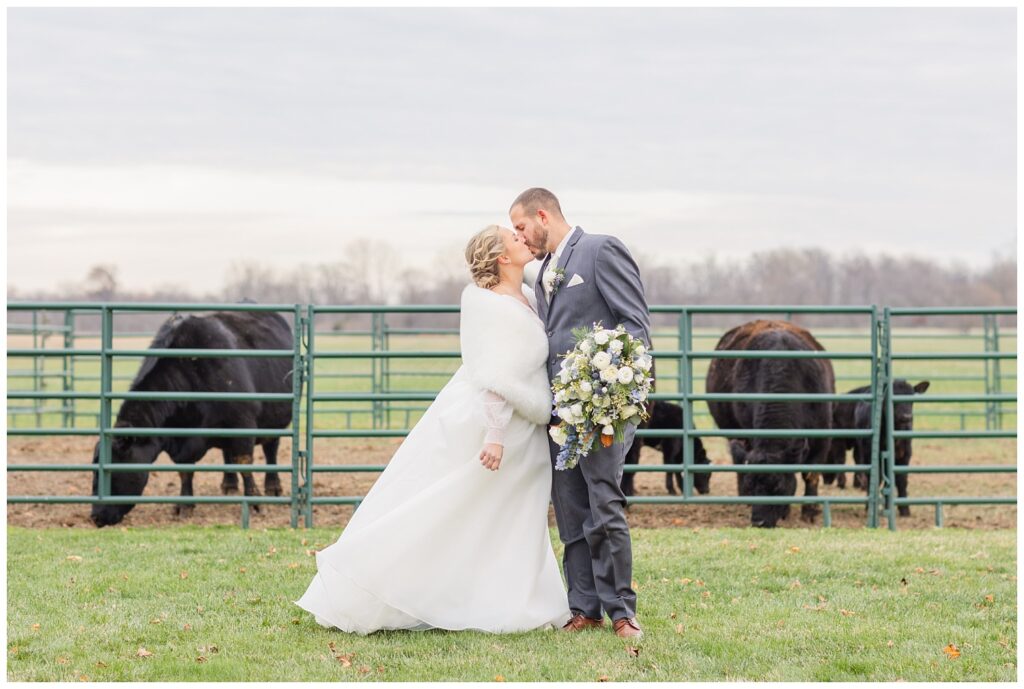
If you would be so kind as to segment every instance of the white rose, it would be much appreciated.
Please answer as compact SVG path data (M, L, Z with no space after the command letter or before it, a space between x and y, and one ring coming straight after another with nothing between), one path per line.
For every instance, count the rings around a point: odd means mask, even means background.
M602 434L605 435L614 435L614 429L612 425L605 425L602 430Z
M570 409L566 407L559 408L557 413L560 418L567 423L573 423L573 417L572 413Z
M636 415L640 411L637 407L633 405L629 405L621 410L620 414L621 418L630 418Z
M608 383L615 382L618 378L618 369L610 366L603 369L600 374L600 379Z
M634 374L632 368L627 366L623 366L622 368L618 369L618 382L622 384L627 384L631 382L633 378Z
M567 441L567 433L565 429L561 424L550 428L549 431L549 435L556 444L563 447Z
M584 380L579 383L580 390L584 392L592 392L593 388L592 383L588 380Z
M608 397L601 395L594 395L592 399L593 404L600 407L608 405Z
M599 345L604 345L608 342L609 338L607 331L602 330L595 333L594 338L595 343Z
M645 371L649 371L651 367L652 363L652 358L645 355L640 359L638 363L641 369Z
M604 415L597 419L596 423L603 426L608 425L612 423L611 417Z
M583 408L581 403L575 403L570 409L573 416L577 419L582 420L583 414Z
M643 344L639 344L634 350L635 355L643 356L646 352L647 350Z
M590 340L586 339L581 342L579 348L581 352L588 354L593 351L593 346Z
M643 373L637 372L634 377L634 382L638 384L642 384L645 379L645 377Z
M594 355L591 362L595 368L602 371L611 365L611 355L607 352L601 351Z
M567 394L565 390L559 390L554 397L554 401L556 404L565 401Z
M610 343L609 348L612 352L618 354L622 352L623 348L623 344L621 340L616 339Z
M560 380L562 384L568 384L571 379L571 372L567 369L562 369L559 373Z

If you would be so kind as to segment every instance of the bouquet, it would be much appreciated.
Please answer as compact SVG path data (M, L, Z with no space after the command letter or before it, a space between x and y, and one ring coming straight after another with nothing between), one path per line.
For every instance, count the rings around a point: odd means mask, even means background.
M577 342L573 350L562 355L561 370L551 385L554 398L553 411L562 421L548 433L561 449L556 457L555 469L570 470L599 443L604 447L623 441L626 423L638 424L649 417L645 404L653 382L649 373L652 366L652 358L643 343L629 334L621 323L613 330L604 329L599 321L591 329L579 328L572 331Z

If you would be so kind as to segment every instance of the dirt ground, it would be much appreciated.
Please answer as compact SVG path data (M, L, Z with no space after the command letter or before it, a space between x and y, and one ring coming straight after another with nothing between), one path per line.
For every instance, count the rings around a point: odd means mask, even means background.
M741 505L636 505L629 507L628 518L632 527L743 527L749 525L749 507ZM914 465L959 464L1016 464L1016 440L918 440L914 443ZM909 496L1015 496L1016 474L931 474L910 476ZM9 437L7 442L8 464L89 464L95 439L79 437ZM340 464L385 465L402 439L318 439L314 451L316 465ZM87 472L8 472L8 495L90 495L92 475ZM186 524L240 524L241 507L236 505L198 505L187 522L173 517L170 504L139 505L125 517L124 526ZM93 527L88 518L90 506L82 504L8 504L8 524L32 527ZM993 529L1016 527L1016 508L1011 505L961 506L944 506L944 525L950 527ZM380 473L319 473L314 477L314 496L363 496ZM263 505L260 512L251 514L251 528L289 526L290 512L287 505ZM315 526L344 526L353 511L349 505L316 505L313 518ZM177 472L152 472L145 495L178 495L180 486ZM864 508L858 505L832 507L832 526L857 528L865 525ZM936 513L932 506L911 506L911 516L898 519L898 528L933 528ZM637 495L665 496L664 474L643 472L636 475ZM220 472L202 472L195 475L195 495L220 495ZM736 477L730 473L718 473L711 476L711 495L736 495ZM730 463L721 439L707 439L707 450L714 464ZM821 517L813 526L799 520L799 506L794 505L789 518L779 523L781 528L821 528ZM848 474L847 489L822 485L822 495L862 495L852 487L852 474ZM655 465L661 462L660 452L644 447L640 463ZM290 440L283 439L279 457L286 465L290 458ZM212 451L203 461L221 463L220 451ZM291 485L289 474L280 475L286 495ZM156 463L171 464L168 457L162 454ZM256 476L262 491L263 478ZM256 462L263 461L259 450Z

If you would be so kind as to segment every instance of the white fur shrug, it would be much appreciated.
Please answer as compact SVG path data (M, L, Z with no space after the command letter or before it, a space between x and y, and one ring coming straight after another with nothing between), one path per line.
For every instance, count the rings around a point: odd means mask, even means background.
M534 423L546 424L551 420L552 397L547 371L548 343L541 320L524 305L516 302L514 298L469 284L463 291L461 298L460 341L463 364L472 382L482 390L491 390L505 399L521 416Z

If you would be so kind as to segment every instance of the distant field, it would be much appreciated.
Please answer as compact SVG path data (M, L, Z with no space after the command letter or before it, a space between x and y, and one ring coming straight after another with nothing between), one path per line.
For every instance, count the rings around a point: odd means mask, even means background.
M318 360L314 371L315 391L319 393L338 392L373 392L376 377L379 392L437 392L461 363L456 359L399 359L376 364L378 373L370 360ZM895 363L894 375L914 381L931 380L930 394L984 393L986 361L918 361ZM972 352L985 350L979 330L965 340L962 333L953 330L907 329L898 332L893 347L898 352ZM914 411L918 428L985 428L984 404L922 404ZM375 428L372 402L326 403L317 403L315 428ZM396 351L457 351L459 339L453 335L392 335L388 347ZM376 428L407 428L416 421L427 403L403 402L380 406ZM859 337L846 337L851 328L816 328L812 330L828 351L869 351L870 343L866 333ZM838 393L870 382L868 361L834 361ZM316 351L370 351L370 337L332 334L317 334ZM99 391L99 361L95 357L74 362L75 391L92 392ZM9 427L61 427L64 418L60 413L8 415ZM8 366L18 377L7 376L10 390L32 390L32 359L8 359ZM669 393L678 391L678 366L676 360L655 359L659 378L655 391ZM82 400L74 402L76 428L96 428L99 402ZM121 358L114 362L115 390L127 390L141 360ZM999 361L1002 393L1016 393L1016 361ZM694 338L694 349L712 350L723 329L697 328ZM704 391L703 380L709 361L694 360L694 392ZM59 374L64 363L60 358L40 359L38 366L46 374ZM695 423L698 428L714 427L703 403L696 403ZM656 336L653 351L678 349L676 336ZM146 348L149 338L117 338L116 348ZM1003 426L1010 429L1016 425L1016 405L1003 405ZM1016 336L1014 332L1001 334L1000 346L1003 351L1016 351ZM31 337L25 336L8 337L8 347L31 347ZM45 391L60 391L63 384L60 377L45 378ZM78 348L99 348L99 341L82 338L75 343ZM45 346L59 349L60 338L50 337ZM12 401L11 407L32 406L20 401ZM50 401L47 408L60 407L59 401Z

